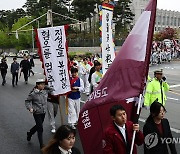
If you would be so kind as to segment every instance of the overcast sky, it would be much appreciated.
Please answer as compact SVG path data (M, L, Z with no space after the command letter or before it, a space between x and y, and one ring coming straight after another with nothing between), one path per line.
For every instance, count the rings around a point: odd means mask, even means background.
M26 0L0 0L0 10L10 10L20 8L25 4ZM158 2L157 7L161 9L173 10L178 11L180 12L180 0L157 0Z

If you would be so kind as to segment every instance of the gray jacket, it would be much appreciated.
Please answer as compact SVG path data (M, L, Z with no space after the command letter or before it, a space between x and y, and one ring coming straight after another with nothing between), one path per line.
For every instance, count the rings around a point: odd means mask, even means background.
M47 106L47 101L48 93L52 93L53 89L47 86L46 86L44 90L41 90L41 91L36 88L33 89L29 94L26 100L25 101L25 105L28 110L32 109L31 108L33 109L33 113L36 114L41 114L46 112Z

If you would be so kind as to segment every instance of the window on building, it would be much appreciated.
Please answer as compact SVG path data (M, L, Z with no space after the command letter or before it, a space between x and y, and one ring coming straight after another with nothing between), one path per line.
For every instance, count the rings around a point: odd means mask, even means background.
M161 16L159 14L158 19L158 25L162 24L161 23Z
M169 26L169 16L167 16L167 26Z
M144 9L141 9L141 15L144 11Z
M176 20L177 18L175 16L174 21L174 26L176 26Z
M173 26L173 17L171 17L171 26Z
M165 16L163 16L163 20L162 24L165 25Z
M180 26L180 18L178 18L178 26Z

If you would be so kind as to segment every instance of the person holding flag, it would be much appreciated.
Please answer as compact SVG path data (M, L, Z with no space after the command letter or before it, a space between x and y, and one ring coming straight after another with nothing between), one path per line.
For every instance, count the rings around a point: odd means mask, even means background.
M123 106L119 104L112 106L110 110L110 114L113 121L107 128L105 131L104 135L104 139L103 142L104 142L103 151L105 154L121 154L130 153L130 146L132 141L133 131L134 131L138 132L136 133L135 144L142 145L144 142L144 137L143 133L139 130L139 124L134 124L130 121L127 121L127 115L125 110ZM133 154L137 154L137 150L135 145L134 146Z
M82 79L78 77L78 69L73 67L71 69L71 73L72 77L70 79L71 87L72 91L68 95L68 122L70 126L74 129L76 129L76 127L75 126L78 120L80 109L80 91L81 93L84 89L84 84Z
M116 104L120 104L126 109L128 120L134 120L135 125L139 116L141 107L142 99L149 70L149 65L152 45L152 41L155 22L156 12L157 0L150 0L147 6L142 13L139 19L126 39L120 50L106 72L98 86L93 92L90 96L87 101L83 106L79 115L78 125L78 129L84 151L84 153L89 154L95 153L103 154L102 141L104 133L107 127L112 123L112 119L110 117L107 113L112 106ZM124 121L125 127L127 123L127 128L128 133L132 139L127 138L131 145L129 154L135 154L134 142L136 144L137 137L139 134L138 129L133 129L133 124L131 124L127 120L126 124ZM118 152L119 149L111 154L126 154L126 145L122 146L123 151ZM118 132L116 132L117 136L113 137L118 137ZM130 98L134 99L126 101ZM134 100L138 97L138 101ZM120 144L115 142L114 144ZM128 127L130 125L130 130ZM125 118L122 120L125 121ZM103 144L104 146L107 144Z

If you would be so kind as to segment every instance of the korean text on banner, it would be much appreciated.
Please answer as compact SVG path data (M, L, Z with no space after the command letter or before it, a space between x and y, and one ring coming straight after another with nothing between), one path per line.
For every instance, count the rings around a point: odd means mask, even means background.
M112 26L113 10L114 6L109 4L104 3L102 6L102 64L103 74L105 74L108 68L109 68L115 57L114 45L112 33Z
M66 46L66 42L65 27L63 26L59 26L55 27L41 28L37 30L38 35L38 39L40 43L41 52L43 60L44 68L47 80L50 87L54 88L54 95L64 94L70 91L71 91L69 77L68 68L68 64Z

